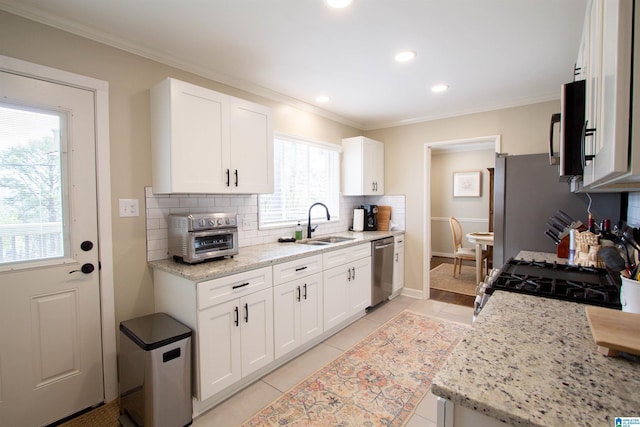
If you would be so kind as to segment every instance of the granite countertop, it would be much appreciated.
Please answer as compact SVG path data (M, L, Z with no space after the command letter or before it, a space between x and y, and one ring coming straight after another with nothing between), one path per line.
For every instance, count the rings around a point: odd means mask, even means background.
M568 258L559 258L555 253L528 251L523 251L519 252L515 259L537 261L545 261L551 263L555 262L559 264L568 264Z
M612 425L615 417L636 417L640 415L640 361L636 356L607 357L597 352L585 312L585 305L514 293L496 291L478 317L472 328L463 338L436 377L432 386L432 392L453 402L512 425L525 426L595 426Z
M239 254L231 258L200 263L191 265L177 262L172 259L148 262L152 268L175 274L196 282L204 281L292 260L297 258L319 254L391 236L404 234L404 231L376 231L331 233L331 236L341 236L354 238L352 240L326 245L308 245L297 243L272 243L239 248ZM313 238L320 238L324 236L316 236Z

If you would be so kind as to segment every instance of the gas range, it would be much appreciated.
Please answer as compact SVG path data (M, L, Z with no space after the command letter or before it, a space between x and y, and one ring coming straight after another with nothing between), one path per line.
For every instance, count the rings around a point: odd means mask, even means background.
M616 278L605 269L538 261L517 260L511 257L497 273L492 274L485 290L486 294L490 295L496 290L520 293L599 306L620 310L620 283L616 282Z

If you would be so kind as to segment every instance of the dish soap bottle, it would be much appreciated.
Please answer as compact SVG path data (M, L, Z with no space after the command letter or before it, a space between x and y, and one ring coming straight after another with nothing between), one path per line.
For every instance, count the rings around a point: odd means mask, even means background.
M295 239L297 240L301 240L302 238L302 228L299 220L295 230Z

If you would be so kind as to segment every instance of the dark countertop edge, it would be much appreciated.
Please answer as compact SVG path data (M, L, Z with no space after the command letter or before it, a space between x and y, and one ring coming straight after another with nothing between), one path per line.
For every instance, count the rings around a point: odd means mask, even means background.
M167 259L147 262L150 267L182 277L195 282L200 282L215 279L282 263L309 256L318 255L385 238L405 234L405 230L395 230L391 231L355 232L350 231L331 233L326 236L336 236L354 237L356 239L323 246L307 245L300 243L282 243L276 242L240 248L239 254L232 258L211 261L195 264L178 263L172 259ZM260 259L243 260L243 249L245 253L249 251L262 253ZM292 251L288 254L281 253L288 249ZM273 255L264 256L272 251ZM320 235L313 238L320 238L324 236Z

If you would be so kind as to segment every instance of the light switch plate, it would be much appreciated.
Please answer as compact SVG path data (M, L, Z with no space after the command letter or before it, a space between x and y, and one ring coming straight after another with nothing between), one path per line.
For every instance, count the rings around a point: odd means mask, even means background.
M139 199L119 199L119 217L139 217Z

